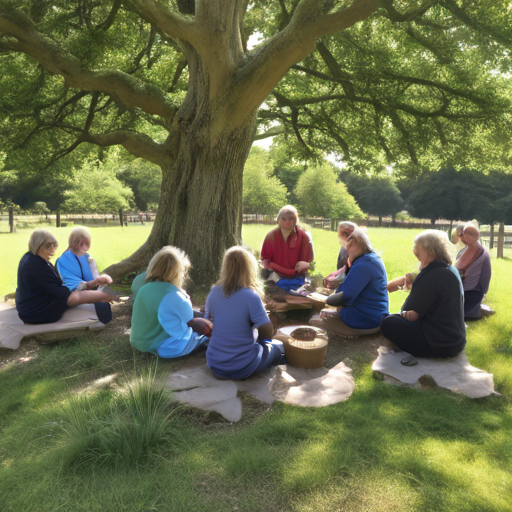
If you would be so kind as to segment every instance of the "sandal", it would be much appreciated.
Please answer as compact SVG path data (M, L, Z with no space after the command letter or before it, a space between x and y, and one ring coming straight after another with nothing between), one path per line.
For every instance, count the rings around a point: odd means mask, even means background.
M410 355L401 360L401 364L405 366L414 366L418 364L418 361L414 356Z

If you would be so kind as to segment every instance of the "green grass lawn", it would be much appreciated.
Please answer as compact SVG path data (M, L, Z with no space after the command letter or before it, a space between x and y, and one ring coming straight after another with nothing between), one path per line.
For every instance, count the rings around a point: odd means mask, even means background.
M158 387L150 388L136 381L154 365L153 358L132 352L125 336L103 341L93 338L41 347L38 357L22 364L4 365L0 370L0 511L23 511L281 511L512 511L512 327L508 297L512 274L512 261L492 259L493 277L487 302L498 312L490 319L469 325L467 352L470 363L493 373L499 396L473 400L439 389L427 391L393 387L372 379L371 362L376 354L360 356L350 363L356 382L355 391L348 401L323 408L302 408L275 403L268 408L245 396L243 421L233 426L202 415L175 408L160 396ZM415 231L372 228L368 234L384 259L390 278L413 269L417 264L410 250ZM115 261L112 246L118 259L138 245L147 234L148 227L100 228L93 231L93 254L102 266ZM339 247L335 233L314 230L317 270L325 275L333 269ZM29 234L0 235L3 270L15 267L25 249ZM244 226L243 237L246 244L259 248L269 226ZM156 379L167 374L173 362L159 361ZM115 374L117 384L98 387L90 385ZM398 308L406 295L400 291L391 295L393 307ZM58 230L61 247L70 231Z

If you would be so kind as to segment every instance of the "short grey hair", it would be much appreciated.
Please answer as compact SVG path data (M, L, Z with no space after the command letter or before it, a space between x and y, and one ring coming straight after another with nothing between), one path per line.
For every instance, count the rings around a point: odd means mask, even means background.
M58 244L57 240L53 234L48 231L44 229L37 229L32 232L29 241L28 246L29 250L32 254L37 255L40 248L47 243Z
M369 253L373 251L373 247L369 238L366 232L359 228L356 228L349 237L348 240L356 240L358 245L360 246L364 254Z
M338 236L346 235L347 237L358 227L355 223L348 221L341 221L338 226Z
M78 227L73 228L69 236L68 243L69 247L73 249L77 247L82 239L84 239L91 242L91 235L89 231L86 227L80 226L76 226Z
M452 259L450 255L450 243L445 232L433 229L425 230L414 238L414 244L419 244L429 255L434 258L434 261L440 261L450 265L452 264Z

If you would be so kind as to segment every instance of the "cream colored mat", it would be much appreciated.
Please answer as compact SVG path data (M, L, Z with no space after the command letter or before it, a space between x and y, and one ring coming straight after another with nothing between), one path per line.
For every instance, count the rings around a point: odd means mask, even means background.
M437 385L472 398L478 398L487 396L495 393L494 388L493 375L470 365L464 352L453 358L441 359L433 359L417 358L418 362L417 366L403 366L400 361L409 355L405 352L389 353L385 347L379 347L379 357L372 363L372 370L390 376L406 385L421 387L421 379L428 375Z
M85 304L71 308L65 312L63 316L58 322L46 324L24 324L19 317L15 306L4 304L0 304L0 348L15 349L19 347L21 340L25 337L56 332L80 329L96 329L103 328L104 324L99 321L93 304Z

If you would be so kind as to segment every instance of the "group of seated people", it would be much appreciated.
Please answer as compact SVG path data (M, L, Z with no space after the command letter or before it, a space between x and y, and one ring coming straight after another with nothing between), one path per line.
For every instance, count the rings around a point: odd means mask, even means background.
M83 304L95 304L98 319L105 324L112 320L110 302L117 300L117 296L101 289L113 281L107 274L99 275L95 262L88 254L91 244L91 235L85 227L75 227L70 234L68 249L59 257L56 267L50 262L58 247L58 242L53 234L43 229L35 229L29 240L29 251L23 255L18 267L17 286L15 300L19 317L24 323L41 324L57 322L69 308Z
M427 230L414 238L413 253L419 261L419 270L389 282L382 259L374 250L366 232L349 221L339 224L338 236L341 246L336 269L324 282L333 292L325 302L334 308L321 315L318 325L345 335L366 334L380 330L391 346L417 357L453 357L465 347L465 317L477 317L481 301L488 289L491 271L489 253L480 245L478 228L468 223L460 232L460 239L464 245L453 266L450 252L454 246L441 231ZM249 250L238 245L225 251L219 279L208 295L203 313L195 311L183 285L192 264L186 254L176 247L166 246L153 255L146 272L137 277L132 288L137 292L134 300L130 341L134 348L166 358L175 358L206 349L207 364L217 378L244 379L284 360L284 348L281 342L273 339L274 329L265 308L263 287L258 262ZM108 275L99 275L94 262L88 253L92 241L88 230L80 227L71 232L68 249L60 256L55 267L49 262L58 247L55 237L46 230L34 230L29 242L29 250L19 262L16 304L20 318L27 323L46 323L58 321L68 308L85 303L96 303L99 320L107 323L111 317L109 303L118 297L100 288L113 282ZM267 278L285 293L303 285L314 258L312 237L298 225L298 212L293 206L287 205L278 214L276 227L265 238L261 253L261 263ZM388 293L399 289L411 289L400 314L389 314Z

